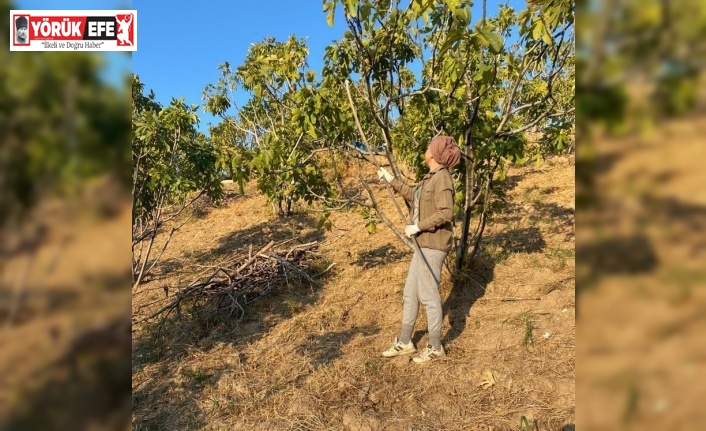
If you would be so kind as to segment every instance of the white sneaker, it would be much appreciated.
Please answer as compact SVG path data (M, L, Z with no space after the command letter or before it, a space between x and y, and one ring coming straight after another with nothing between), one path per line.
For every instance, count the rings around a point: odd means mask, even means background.
M416 363L424 363L440 357L446 356L442 345L441 350L438 350L430 345L427 345L425 349L417 356L412 359Z
M406 344L399 342L397 337L395 337L394 344L388 349L381 354L385 357L392 357L396 356L401 355L411 354L416 352L416 349L411 341Z

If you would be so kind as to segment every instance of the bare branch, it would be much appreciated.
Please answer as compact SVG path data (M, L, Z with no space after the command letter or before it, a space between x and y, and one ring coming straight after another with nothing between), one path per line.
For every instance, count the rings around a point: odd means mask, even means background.
M183 227L187 222L191 220L192 216L191 214L187 219L178 226L172 228L159 254L153 261L152 265L143 273L143 279L147 275L151 273L152 270L160 259L166 249L167 248L174 233Z
M394 224L390 221L386 215L380 208L376 200L372 191L369 186L365 180L362 176L359 159L356 161L359 179L368 193L369 196L372 203L372 206L383 221L403 242L411 248L413 247L412 242L401 233ZM386 185L389 187L389 184Z
M311 159L318 153L329 151L327 148L319 148L312 151L309 156L302 161L290 167L285 169L268 171L268 173L277 174L288 172L305 165Z
M575 111L573 107L565 111L550 114L551 110L556 106L552 105L544 111L536 118L531 122L523 126L513 130L497 135L496 136L500 137L509 136L521 133L537 125L539 122L548 117L555 117L565 115Z
M527 60L528 56L541 44L537 43L523 55L523 62L527 61L518 75L515 81L503 108L503 116L496 130L496 134L501 131L509 119L510 115L510 109L516 93L521 81L525 79L525 75L530 66L543 55L547 48L546 45L543 49L537 56L528 61Z
M362 194L358 194L357 196L351 197L345 200L327 198L316 193L307 185L307 189L309 193L318 199L328 204L340 204L340 207L330 208L327 210L339 210L344 208L353 204L359 205L365 207L371 207L373 206L369 203L356 199L354 199Z
M156 230L151 236L147 251L143 259L140 271L135 280L133 284L133 291L141 283L146 267L149 256L156 236Z
M413 91L406 93L402 93L397 96L389 98L385 106L378 109L378 112L387 111L392 103L402 99L418 95L426 94L427 92L432 91L440 93L450 97L449 92L435 87L427 86L426 87Z
M365 139L357 114L349 88L347 79L345 82L346 91L351 108L353 110L354 118L357 127L364 139ZM407 219L396 201L391 185L385 181L385 187L389 193L392 200L401 218L407 223ZM370 190L365 182L363 181L364 185L368 191L375 207L376 211L384 218L384 215L378 207ZM376 167L380 168L380 165L372 154L370 145L365 141L371 158ZM392 159L388 157L388 160L393 163ZM411 242L407 240L405 243L410 244ZM393 231L397 232L395 228L393 226ZM400 236L404 241L406 238ZM399 172L396 177L400 177Z
M205 190L201 190L196 196L187 203L185 199L180 208L174 213L164 218L161 218L161 210L158 216L154 216L157 217L152 219L154 223L152 228L144 230L133 239L133 245L134 245L143 241L148 237L157 231L162 225L180 215L183 210L191 205L198 199L205 194ZM159 205L163 205L163 198Z
M523 110L531 108L537 106L541 105L546 102L546 101L548 97L547 97L535 102L525 104L515 108L511 111L510 112L509 116L511 116Z
M474 234L475 238L473 249L470 255L470 259L473 259L476 253L486 225L487 217L487 211L491 196L490 192L492 187L492 178L499 162L500 158L499 157L495 159L495 164L489 171L486 180L484 194L484 202L478 226Z
M300 133L299 137L288 157L288 160L291 159L291 158L302 139L304 135L303 131L302 133Z

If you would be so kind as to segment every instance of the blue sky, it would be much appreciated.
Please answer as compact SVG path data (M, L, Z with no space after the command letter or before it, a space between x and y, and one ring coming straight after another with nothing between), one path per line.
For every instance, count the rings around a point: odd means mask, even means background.
M270 36L283 40L292 34L306 38L310 52L309 67L320 72L323 65L323 51L332 41L341 38L346 27L341 15L341 7L337 8L338 15L333 27L327 26L322 0L218 1L195 1L177 0L166 3L149 0L132 0L132 9L136 9L138 16L138 50L132 56L132 71L139 75L146 88L154 90L160 103L167 105L171 99L184 97L188 104L201 104L202 89L209 83L216 83L219 76L218 65L228 60L233 68L242 63L251 44ZM217 119L199 109L201 131L207 132L209 123L216 123ZM473 22L480 18L482 2L478 1L473 11ZM498 8L498 2L488 1L488 15L494 15ZM236 92L237 104L241 107L247 95ZM518 8L524 7L524 0L511 0L510 4Z
M200 105L203 88L209 83L215 83L220 75L216 67L226 60L235 68L244 61L249 45L271 35L282 41L292 34L306 38L310 52L309 67L319 72L323 65L323 51L332 41L341 38L345 27L340 6L333 28L327 25L321 0L227 1L223 0L197 1L178 0L167 2L151 0L36 0L15 0L16 9L68 9L72 10L93 9L136 9L138 16L138 49L131 56L124 53L104 53L106 66L102 74L107 81L117 85L131 71L139 75L146 88L154 90L160 103L167 105L171 99L184 97L187 103ZM199 109L201 131L207 132L209 123L214 123L218 120ZM479 20L483 1L477 0L472 12L472 22ZM488 16L495 15L501 2L487 1ZM525 0L507 0L517 10L525 7ZM243 93L235 93L241 107L247 96Z
M133 58L133 72L139 75L146 88L154 90L159 101L165 106L171 98L185 97L188 104L201 104L202 89L209 83L216 83L219 77L218 65L228 60L233 68L242 63L251 44L270 36L282 41L292 34L306 38L310 52L309 67L319 71L323 65L324 48L342 35L346 25L338 18L332 28L327 25L320 0L294 1L289 0L253 1L211 1L207 2L173 1L167 10L151 0L135 0L132 5L137 11L139 19L139 47ZM218 120L200 110L201 130L207 132L207 124ZM247 96L237 92L238 103L241 107Z

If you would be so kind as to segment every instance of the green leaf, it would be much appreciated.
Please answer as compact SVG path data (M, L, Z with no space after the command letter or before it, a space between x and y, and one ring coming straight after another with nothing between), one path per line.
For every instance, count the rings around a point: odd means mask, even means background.
M460 3L460 0L444 0L443 3L445 3L451 11L452 10L457 9Z
M549 32L543 24L542 25L542 29L541 36L543 41L548 45L552 45L553 43L553 41Z
M363 21L367 21L370 14L371 8L371 6L367 3L363 3L365 4L361 5L360 12L360 20Z
M308 131L310 136L315 139L317 138L317 135L316 130L313 124L312 125L310 122Z
M494 53L498 53L502 50L503 44L503 39L501 35L484 28L483 28L478 31L482 37L487 43L490 49Z
M457 20L461 27L465 27L470 23L471 15L470 10L466 8L457 8L453 10L453 17Z
M462 36L461 32L456 31L452 31L448 33L447 38L445 42L440 49L438 55L441 58L446 51L451 48L453 44L457 42Z
M559 134L558 134L555 140L555 145L557 149L562 150L568 141L568 136L562 133L561 133Z
M373 221L369 221L366 226L366 228L369 234L371 234L375 233L376 229L376 223Z
M349 13L351 17L356 18L357 16L357 11L355 5L355 0L345 0L345 6L348 13Z
M330 28L334 25L334 18L336 5L335 1L333 1L329 11L328 10L326 21Z
M330 214L331 213L324 213L318 220L316 229L319 230L323 228Z
M535 40L539 40L541 36L542 29L541 22L539 21L535 21L532 27L532 38Z
M521 431L532 431L532 429L528 420L525 416L522 416L520 422Z

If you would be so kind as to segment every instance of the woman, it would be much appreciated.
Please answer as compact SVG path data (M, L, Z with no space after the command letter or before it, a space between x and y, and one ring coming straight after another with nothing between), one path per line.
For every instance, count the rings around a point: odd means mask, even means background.
M396 337L393 345L382 353L385 358L415 353L416 349L411 339L420 303L425 305L428 323L428 344L419 355L413 358L415 363L423 363L446 355L441 342L442 307L438 283L441 277L442 264L453 244L452 218L453 214L454 182L448 170L459 162L461 155L460 150L453 138L448 136L438 136L432 139L425 155L425 162L429 168L429 172L416 187L408 187L382 167L378 171L378 176L388 181L395 191L412 203L413 211L412 224L405 227L405 234L409 237L416 236L422 255L417 251L413 254L403 294L403 312L400 336Z

